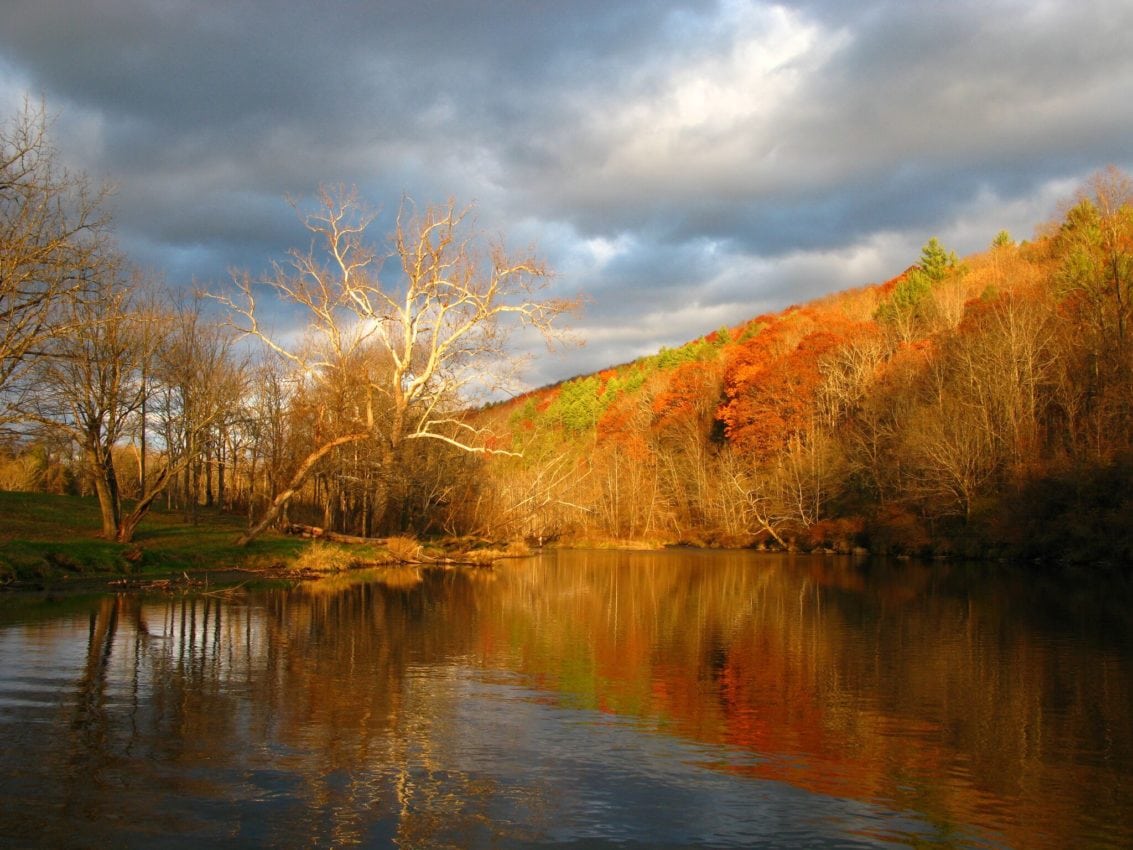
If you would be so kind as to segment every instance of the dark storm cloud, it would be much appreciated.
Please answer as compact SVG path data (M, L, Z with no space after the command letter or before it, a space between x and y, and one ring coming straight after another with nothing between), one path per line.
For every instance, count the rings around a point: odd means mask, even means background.
M320 182L353 182L384 212L378 239L404 192L423 203L449 198L477 202L480 223L521 243L534 238L555 266L563 293L585 290L593 301L579 328L592 344L566 361L541 365L536 380L633 356L701 334L729 315L734 319L902 271L930 234L962 252L982 247L999 227L1029 227L1023 216L1050 214L1038 204L1108 163L1131 170L1133 59L1125 41L1133 28L1133 4L1118 0L780 2L531 2L189 2L185 0L9 0L0 27L0 98L13 107L25 91L59 114L56 136L67 160L118 185L115 210L121 241L140 263L164 270L174 283L223 280L233 265L258 271L306 238L284 196L307 197Z
M916 207L915 226L942 211L946 216L983 187L1011 194L1029 191L1037 182L1129 157L1125 139L1133 128L1133 111L1119 107L1133 90L1133 68L1121 34L1133 29L1133 8L1110 2L1114 15L1085 4L863 4L860 17L829 22L800 15L794 25L815 28L814 40L772 73L751 78L751 89L735 88L731 98L760 98L792 70L811 62L790 93L761 114L742 112L704 145L683 126L654 148L655 162L620 162L621 169L609 169L610 158L671 116L672 106L653 93L667 83L641 86L649 94L627 98L651 105L645 117L620 138L605 116L584 127L582 141L562 142L558 159L545 153L536 191L577 222L581 231L671 225L676 235L706 231L717 237L732 236L756 249L788 251L818 244L835 246L861 233L902 224ZM701 70L736 79L744 70L741 62ZM607 102L604 112L617 115L625 106ZM734 46L721 41L716 54L724 58ZM668 80L671 91L681 80Z

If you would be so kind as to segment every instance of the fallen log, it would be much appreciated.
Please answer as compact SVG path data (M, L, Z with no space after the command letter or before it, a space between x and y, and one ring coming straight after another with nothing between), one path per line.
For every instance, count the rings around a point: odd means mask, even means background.
M373 544L380 545L385 543L385 538L373 538L344 534L326 530L320 527L296 523L292 523L285 527L285 533L293 534L309 538L320 539L347 544Z

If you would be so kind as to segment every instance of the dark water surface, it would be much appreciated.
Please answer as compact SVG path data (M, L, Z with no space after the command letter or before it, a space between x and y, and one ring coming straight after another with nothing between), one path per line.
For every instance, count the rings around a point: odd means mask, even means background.
M988 577L986 568L860 563L841 558L671 551L663 553L563 552L503 563L492 571L388 570L283 589L153 597L126 594L54 601L4 599L0 605L0 845L15 847L519 847L757 847L1076 848L1133 847L1133 651L1126 602L1113 594L1072 592L1024 576Z

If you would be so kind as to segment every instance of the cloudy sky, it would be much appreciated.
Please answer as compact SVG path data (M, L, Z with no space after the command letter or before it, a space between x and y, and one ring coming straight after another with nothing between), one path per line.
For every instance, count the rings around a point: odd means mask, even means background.
M587 346L538 363L528 377L534 385L631 359L728 324L835 290L888 279L914 261L930 235L961 254L984 248L1001 228L1027 239L1089 175L1110 163L1133 173L1133 3L1125 0L804 0L783 3L634 0L1 0L0 108L10 116L28 93L57 115L53 134L67 162L117 186L113 209L120 242L136 262L176 284L223 283L234 266L258 273L306 238L284 197L309 197L320 183L353 183L377 207L392 211L405 193L418 201L475 201L479 223L520 247L533 242L557 273L554 286L563 294L586 293L591 303L575 325Z

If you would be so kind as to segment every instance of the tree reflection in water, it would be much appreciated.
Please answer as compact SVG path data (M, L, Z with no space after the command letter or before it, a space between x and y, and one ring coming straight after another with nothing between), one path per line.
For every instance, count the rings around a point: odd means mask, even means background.
M643 553L562 552L476 571L386 569L285 589L150 599L125 594L74 604L75 610L5 609L16 622L0 631L0 706L4 805L0 833L28 845L148 844L481 846L605 841L725 846L811 844L1023 847L1120 846L1133 842L1130 650L1126 631L1106 631L1084 600L1063 597L1057 606L1028 578L996 578L958 566L856 563L848 559L689 552Z

